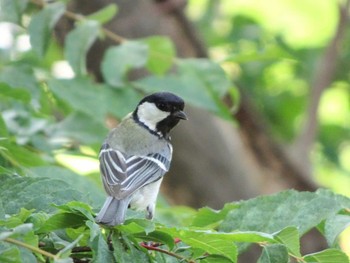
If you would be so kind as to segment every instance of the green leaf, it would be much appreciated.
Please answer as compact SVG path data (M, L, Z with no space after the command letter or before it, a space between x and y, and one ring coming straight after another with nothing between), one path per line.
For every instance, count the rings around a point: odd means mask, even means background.
M0 155L1 155L11 163L15 166L20 166L29 167L38 166L46 164L40 156L39 154L28 150L28 149L23 146L18 146L17 144L9 142L8 140L0 140Z
M350 216L344 215L336 215L326 220L325 227L325 232L324 234L329 245L329 246L333 246L336 245L338 236L350 225Z
M0 138L7 137L8 137L8 133L6 125L1 114L0 115Z
M102 189L95 184L90 178L75 173L70 170L61 167L53 166L41 166L39 167L35 167L30 169L31 176L44 177L49 177L53 179L58 179L65 182L70 185L71 188L78 192L83 193L84 196L83 201L95 207L99 207L102 205L105 198L105 195ZM70 204L75 204L74 201ZM74 206L71 208L73 209L76 207Z
M33 224L29 223L25 223L27 224L22 224L7 231L2 231L0 234L0 240L4 240L9 237L20 235L24 235L29 233L29 232L33 230Z
M87 75L86 64L86 55L88 51L98 36L99 35L100 25L95 21L84 21L83 23L79 24L74 30L70 31L65 40L65 57L71 66L75 74L78 76Z
M84 79L74 79L70 80L53 80L49 81L49 86L54 93L55 94L66 102L74 109L84 113L97 122L104 125L105 118L108 113L111 113L119 118L123 118L128 113L134 109L139 101L140 97L133 89L128 88L115 90L105 85L100 85L92 83L90 80Z
M116 4L112 3L108 5L107 5L101 9L85 17L89 20L94 20L98 22L102 25L108 22L113 19L113 17L117 14L118 10L118 6Z
M141 250L137 249L133 243L131 242L127 236L122 234L120 236L117 232L112 235L112 242L114 250L114 256L117 260L118 258L118 263L140 262L149 262L149 260L147 256L147 252L144 251L146 250Z
M171 68L174 61L175 53L175 49L172 41L168 37L158 36L153 36L140 40L140 41L147 44L148 48L148 58L147 62L146 67L149 71L155 74L162 75L168 71Z
M108 129L99 122L92 118L86 114L81 112L73 112L65 118L62 122L58 123L52 127L52 131L51 136L54 138L66 138L69 142L69 140L73 140L77 142L90 145L96 143L101 143L104 139L107 133L108 133Z
M5 247L5 248L0 246L0 262L13 263L15 263L22 262L20 252L18 248L13 246L9 247Z
M1 0L0 3L0 21L5 22L10 22L18 24L21 24L21 17L28 3L28 0Z
M345 253L339 250L335 249L327 249L320 252L315 253L306 255L303 258L305 262L312 263L348 263L349 259Z
M94 221L94 219L92 209L90 206L84 203L76 201L72 201L68 203L67 204L55 206L58 208L63 211L68 212L70 212L84 217L89 220Z
M91 245L90 243L93 255L93 262L98 263L115 262L115 260L111 251L109 250L108 245L103 236L98 225L92 221L88 221L87 224L91 231L90 238Z
M265 233L255 232L250 231L246 232L240 232L224 233L208 231L203 231L184 229L174 230L176 229L168 229L165 231L173 236L180 238L182 242L187 244L194 248L202 249L203 250L210 254L220 255L229 258L232 262L236 262L237 256L237 250L235 242L249 242L253 243L258 242L268 242L275 243L273 236ZM158 230L162 230L161 228Z
M38 106L41 90L34 74L33 68L27 66L21 65L19 66L7 66L1 69L0 74L0 81L5 83L11 87L14 88L26 89L30 94L34 103L34 106ZM26 100L27 95L21 95L20 100Z
M179 74L183 76L187 76L190 78L196 78L202 82L204 86L204 88L209 89L210 93L214 92L217 96L221 97L225 95L228 90L232 85L228 79L224 71L219 64L215 63L208 59L187 59L177 60L177 63Z
M75 190L72 189L70 185L60 180L47 178L39 178L21 177L4 175L0 175L0 200L6 213L9 214L13 214L18 212L20 208L32 209L36 209L39 211L51 211L55 209L50 204L62 204L72 200L82 200L81 194Z
M28 29L29 32L31 45L34 51L42 58L45 54L49 45L49 42L51 38L51 32L56 24L60 18L64 13L65 9L65 5L61 2L51 4L47 4L41 11L34 15L33 15L30 23Z
M128 41L118 46L112 47L105 52L101 67L102 67L102 73L105 80L108 84L114 87L123 87L124 83L125 76L128 71L133 68L139 68L145 65L147 61L147 57L148 53L147 45L143 43L134 41Z
M86 218L80 215L71 213L59 213L50 217L45 223L37 232L38 233L45 233L60 229L71 228L76 228L81 226L85 224Z
M170 235L167 233L160 231L154 231L152 232L147 234L145 233L138 233L133 235L133 237L140 239L143 241L150 241L159 243L167 245L171 251L173 249L175 244L174 242L174 238Z
M258 261L258 263L289 263L289 257L287 249L284 245L278 244L274 244L272 245L264 246L262 254Z
M233 203L227 203L229 204L225 204L224 208L220 210L214 210L208 207L200 208L194 217L191 226L198 227L203 227L217 223L225 219L226 216L228 212L237 207L237 205Z
M31 99L31 95L29 91L25 89L21 88L13 88L8 85L5 83L0 83L0 97L9 98L26 103L29 103Z
M79 237L72 242L70 243L61 250L56 254L58 257L63 258L67 257L71 254L71 250L76 246L81 239L82 239L83 235L80 235Z
M269 196L262 196L237 203L239 207L229 212L226 218L219 228L220 231L231 232L238 229L241 231L259 231L268 233L272 233L280 230L288 226L296 226L301 235L305 233L313 227L317 226L320 222L334 215L344 207L349 207L350 200L342 196L332 194L330 191L320 190L315 193L307 192L298 192L293 190L290 190Z
M208 255L210 256L206 256L205 258L200 260L201 263L227 263L232 262L231 260L225 257L218 255Z
M146 219L129 219L125 221L124 225L119 226L123 229L124 232L132 233L136 233L144 231L147 234L155 230L155 226L154 222L151 221Z
M300 250L299 232L298 232L297 228L290 226L292 227L287 227L278 232L274 234L275 239L287 247L288 251L294 256L297 257L301 257Z

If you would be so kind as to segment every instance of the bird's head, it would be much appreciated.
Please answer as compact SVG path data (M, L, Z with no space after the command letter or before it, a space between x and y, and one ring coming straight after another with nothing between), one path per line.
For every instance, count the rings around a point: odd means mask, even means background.
M184 101L179 97L172 93L166 92L158 92L145 97L139 103L133 114L134 120L144 126L151 132L163 137L167 138L170 130L182 119L187 121L187 115L183 112L184 106Z

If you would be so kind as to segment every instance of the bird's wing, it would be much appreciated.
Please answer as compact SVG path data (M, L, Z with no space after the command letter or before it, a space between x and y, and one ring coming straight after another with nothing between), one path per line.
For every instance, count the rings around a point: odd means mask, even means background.
M128 156L117 150L112 148L106 143L102 145L99 157L100 161L100 169L101 169L104 186L108 194L117 198L118 199L123 199L142 187L159 179L169 170L171 158L171 147L169 144L169 154L151 153L144 156Z

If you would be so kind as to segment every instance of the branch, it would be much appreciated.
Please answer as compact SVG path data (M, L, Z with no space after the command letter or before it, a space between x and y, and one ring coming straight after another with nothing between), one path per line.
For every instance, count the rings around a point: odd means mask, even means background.
M330 86L335 75L337 64L337 58L339 54L339 47L344 39L347 25L349 18L349 12L350 0L348 0L344 5L339 4L339 19L335 34L333 38L329 43L325 50L325 52L315 71L314 78L311 89L311 94L304 127L299 137L294 144L294 155L305 162L308 158L308 154L315 140L318 128L317 114L321 96L324 90Z
M103 32L105 36L118 44L120 44L127 41L127 39L107 29L103 27L101 27L101 31ZM82 21L86 20L86 17L82 15L74 13L70 11L66 10L64 13L64 16L74 21ZM44 8L46 4L41 0L30 0L31 2L32 3L40 7L40 8Z
M4 241L23 247L32 251L36 253L38 253L50 258L56 260L60 258L56 255L50 253L37 247L35 247L20 241L12 238L5 238Z
M141 243L140 245L148 250L151 250L166 254L170 256L174 257L182 261L184 261L190 263L195 263L195 261L190 259L188 259L182 256L167 250L162 249L157 246L150 245L144 244L146 243Z

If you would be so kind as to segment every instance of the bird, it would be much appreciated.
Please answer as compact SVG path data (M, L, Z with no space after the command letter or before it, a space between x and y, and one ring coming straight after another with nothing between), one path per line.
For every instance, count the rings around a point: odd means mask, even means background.
M95 219L97 223L109 226L116 226L124 223L128 207L129 208L140 211L145 211L145 217L151 220L154 216L157 197L163 177L169 169L172 158L173 149L171 143L170 130L176 126L180 120L188 120L187 116L184 111L185 104L183 99L173 93L167 92L157 92L143 98L137 105L135 110L127 115L115 128L110 131L101 147L99 155L100 167L100 171L104 188L107 194L107 197L100 211L97 215Z

